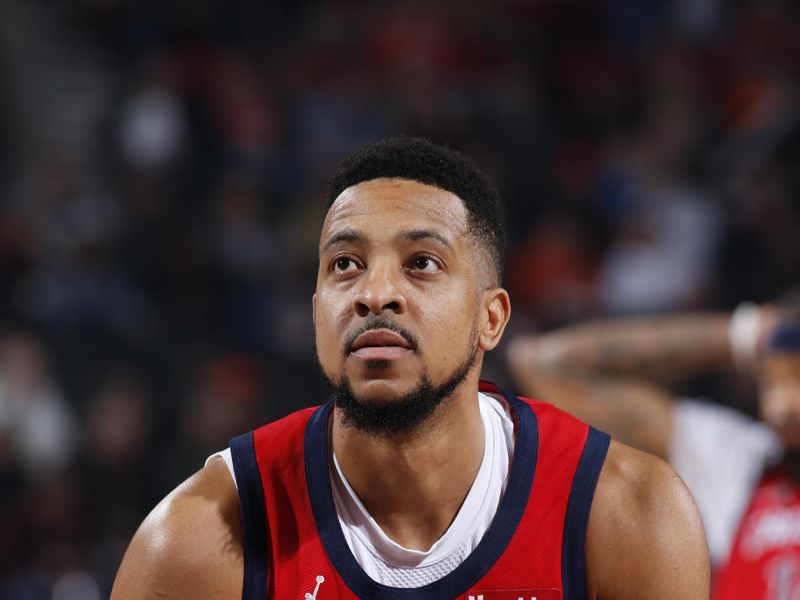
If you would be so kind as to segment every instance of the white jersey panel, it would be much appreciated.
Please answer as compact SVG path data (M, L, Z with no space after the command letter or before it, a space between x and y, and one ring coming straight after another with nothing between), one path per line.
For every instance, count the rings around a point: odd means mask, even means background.
M707 402L684 399L674 405L674 428L670 439L669 462L685 482L696 502L705 527L712 563L719 566L726 559L731 548L741 518L749 502L751 495L765 468L778 459L781 451L780 443L769 427L731 408Z

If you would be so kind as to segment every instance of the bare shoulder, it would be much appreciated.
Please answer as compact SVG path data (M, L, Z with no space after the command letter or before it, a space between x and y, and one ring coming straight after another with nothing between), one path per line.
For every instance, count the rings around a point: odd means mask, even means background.
M204 599L240 598L242 594L243 561L238 493L228 470L222 459L215 459L179 486L159 503L143 522L131 541L118 572L111 596L112 600L134 600L157 597Z
M612 440L604 466L599 478L590 515L586 544L588 597L597 600L645 600L670 597L688 600L706 600L709 596L710 563L702 524L695 503L680 477L663 460Z

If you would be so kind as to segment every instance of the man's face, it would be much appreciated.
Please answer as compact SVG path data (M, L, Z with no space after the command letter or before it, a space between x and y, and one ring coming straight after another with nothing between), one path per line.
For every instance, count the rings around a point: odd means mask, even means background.
M477 333L485 273L477 243L468 233L466 208L456 195L438 188L406 179L379 179L361 183L345 190L332 205L323 225L320 242L320 261L314 305L314 318L318 359L326 377L335 384L348 382L354 397L384 404L412 393L425 379L434 386L441 385L464 365L479 344Z
M790 448L800 449L800 353L783 352L770 355L762 361L759 383L760 389L760 408L763 420L773 427L785 445Z

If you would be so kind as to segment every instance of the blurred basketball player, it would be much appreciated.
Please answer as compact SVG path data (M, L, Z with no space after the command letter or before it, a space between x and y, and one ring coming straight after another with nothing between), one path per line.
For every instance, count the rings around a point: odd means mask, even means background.
M797 299L771 306L743 305L732 314L691 314L611 320L574 326L540 336L521 336L511 343L508 356L518 384L528 393L537 394L636 447L668 460L684 479L699 505L715 567L714 600L800 598L800 322ZM662 382L735 366L754 373L758 380L761 423L721 404L672 397Z

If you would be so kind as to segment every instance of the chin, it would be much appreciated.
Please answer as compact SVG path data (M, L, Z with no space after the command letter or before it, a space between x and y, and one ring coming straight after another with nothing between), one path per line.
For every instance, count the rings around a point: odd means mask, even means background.
M393 378L353 378L351 382L354 395L362 401L374 403L387 403L401 399L406 394L414 387L413 383L406 380L400 380Z

